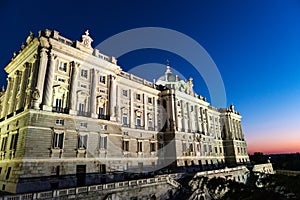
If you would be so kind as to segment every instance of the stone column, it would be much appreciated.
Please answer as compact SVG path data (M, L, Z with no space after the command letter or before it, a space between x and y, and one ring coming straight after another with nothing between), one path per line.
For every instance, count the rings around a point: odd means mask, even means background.
M18 69L15 73L15 76L13 86L12 93L9 100L10 104L9 105L9 110L8 114L13 113L15 110L16 102L17 104L16 99L17 91L19 86L20 78L22 74Z
M12 77L8 77L7 79L8 85L7 83L7 88L5 93L5 97L4 106L5 104L3 111L2 116L5 116L10 113L8 113L9 104L9 100L11 92L12 87L13 79Z
M76 93L78 84L77 79L79 68L80 64L79 63L71 62L71 68L72 72L71 77L71 81L70 86L71 86L70 90L69 106L70 110L69 113L73 115L76 115L76 101L77 97Z
M158 118L157 120L158 116L158 112L157 99L158 98L154 97L154 129L157 130L158 130L159 126L158 128Z
M97 90L96 92L97 88L97 74L96 69L92 69L91 87L91 92L90 103L90 107L91 117L93 118L97 118L96 109L96 96Z
M184 106L184 102L182 99L180 102L181 106L182 120L182 130L179 131L185 131L186 126L185 113Z
M130 126L131 128L135 128L135 124L134 117L135 117L134 112L134 94L132 89L128 90L130 91Z
M148 130L148 121L147 117L148 119L147 114L147 102L148 102L146 98L146 96L147 95L143 94L143 98L144 108L144 118L143 116L144 120L143 119L144 123L144 129L147 130Z
M55 68L55 61L56 57L54 54L50 54L49 56L48 63L49 61L46 77L45 86L43 98L43 110L52 111L52 107L53 91L54 74Z
M40 105L42 101L44 85L45 76L47 65L47 50L46 48L42 48L40 52L39 64L38 69L38 75L37 80L36 87L33 93L33 108L36 109L40 109Z
M112 75L111 74L110 94L110 120L112 121L116 121L116 113L114 112L116 112L115 108L116 110L116 77Z
M201 131L201 126L200 128L201 125L199 119L199 109L197 105L195 107L196 117L195 124L196 122L196 127L197 131Z
M209 120L210 120L208 115L208 111L209 110L205 109L206 123L206 129L207 135L211 135L209 134L210 130L209 125L210 125Z
M27 87L26 89L28 78L28 76L30 65L27 61L27 63L25 63L24 67L24 71L22 73L21 84L19 94L20 94L19 99L17 106L16 110L17 109L18 110L22 108L24 108L25 104L25 99L26 91Z

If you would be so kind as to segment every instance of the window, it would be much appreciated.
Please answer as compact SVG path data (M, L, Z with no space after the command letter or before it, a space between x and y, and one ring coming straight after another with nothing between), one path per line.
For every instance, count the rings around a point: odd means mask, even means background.
M137 150L138 152L142 152L142 143L143 142L139 141L137 143Z
M136 100L141 100L141 95L140 94L136 94Z
M16 150L18 138L18 133L14 134L12 134L11 137L10 150Z
M194 148L193 150L193 145L194 144L190 143L189 148L190 152L193 152Z
M123 125L127 125L127 114L123 114L122 119L122 121Z
M140 116L137 116L136 119L136 126L141 126L141 120Z
M186 143L182 143L182 151L185 152L186 152Z
M81 77L87 78L88 71L83 69L81 71Z
M6 179L9 179L11 171L11 167L8 167L6 175Z
M102 124L101 126L100 124L101 130L107 130L107 125Z
M127 90L123 90L123 96L127 97L128 95L128 91Z
M56 149L62 149L63 147L63 143L64 133L58 133L54 132L53 141L53 148Z
M99 110L99 115L102 116L104 112L104 111L103 107L99 107L98 112Z
M100 164L100 174L106 174L106 165L104 164Z
M148 124L149 128L153 128L153 124L152 119L149 119Z
M85 104L81 103L79 103L78 106L78 111L80 112L84 112L85 110Z
M78 140L78 148L81 149L86 149L87 147L87 135L79 135Z
M67 63L63 62L59 62L59 70L65 72L67 71Z
M99 92L102 93L106 93L106 91L101 89L99 89Z
M80 87L85 88L87 88L87 85L85 84L80 84Z
M64 125L64 120L62 119L57 119L55 122L56 125Z
M125 140L124 140L122 144L122 150L125 151L129 151L129 141Z
M63 78L57 77L57 81L65 83L67 81Z
M87 128L87 122L80 122L80 127L83 128Z
M100 149L107 149L107 137L105 136L100 136L100 144L99 145Z
M5 151L6 147L7 139L7 137L3 137L1 143L1 151Z
M106 80L106 77L101 75L100 76L100 80L99 78L100 83L101 83L105 84Z
M191 106L191 112L193 112L193 106Z
M156 151L156 147L155 143L151 142L153 143L150 143L150 150L151 152Z
M215 153L219 154L218 153L218 149L219 148L215 147Z
M62 99L56 99L55 102L55 106L56 110L60 110L63 106L63 102Z
M207 152L207 146L208 145L204 144L204 152Z
M148 103L152 104L152 98L150 97L148 97Z

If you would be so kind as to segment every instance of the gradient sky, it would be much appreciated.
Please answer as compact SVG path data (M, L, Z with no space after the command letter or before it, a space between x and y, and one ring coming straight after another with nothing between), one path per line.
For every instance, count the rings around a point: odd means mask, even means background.
M3 69L10 61L14 51L19 51L21 45L31 31L35 33L46 28L59 31L62 36L78 41L86 29L90 29L90 34L94 40L93 47L113 35L126 30L141 27L162 27L172 29L187 35L195 40L204 47L216 64L221 74L225 86L228 105L233 102L235 107L243 116L243 130L248 143L249 152L261 151L265 153L277 153L300 152L300 135L299 131L300 117L300 1L265 0L243 1L218 1L214 0L206 1L121 1L68 1L38 1L32 0L18 1L0 0L0 34L1 38L0 53L0 85L6 85L6 74ZM135 51L118 58L119 64L124 70L128 70L135 66L147 63L166 63L166 59L170 60L171 66L185 77L193 76L192 66L186 61L178 56L168 52L148 49ZM207 88L201 77L194 77L194 86L197 93L210 98Z

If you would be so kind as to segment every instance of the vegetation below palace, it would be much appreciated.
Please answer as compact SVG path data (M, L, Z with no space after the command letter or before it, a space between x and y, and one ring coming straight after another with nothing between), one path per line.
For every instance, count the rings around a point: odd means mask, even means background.
M256 174L250 173L249 178L246 184L236 182L232 180L227 180L221 177L216 177L209 179L206 177L201 177L193 178L191 181L183 180L182 184L185 188L183 193L180 195L181 199L193 199L200 195L205 193L209 195L211 199L232 200L258 200L262 199L265 200L270 199L274 200L291 199L300 199L300 176L289 176L274 174Z

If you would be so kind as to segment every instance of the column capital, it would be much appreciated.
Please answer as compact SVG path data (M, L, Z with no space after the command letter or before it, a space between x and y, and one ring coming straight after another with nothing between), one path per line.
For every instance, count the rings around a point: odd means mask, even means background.
M48 49L43 47L43 48L40 49L40 55L41 57L46 56L47 52L48 54Z

